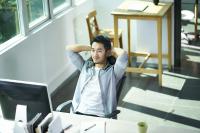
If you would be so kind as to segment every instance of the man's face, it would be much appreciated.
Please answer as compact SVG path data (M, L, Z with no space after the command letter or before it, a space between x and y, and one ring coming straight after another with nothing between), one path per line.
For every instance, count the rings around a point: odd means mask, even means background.
M99 64L106 65L107 62L108 50L105 49L102 43L100 43L94 42L92 45L91 53L93 61L95 64Z

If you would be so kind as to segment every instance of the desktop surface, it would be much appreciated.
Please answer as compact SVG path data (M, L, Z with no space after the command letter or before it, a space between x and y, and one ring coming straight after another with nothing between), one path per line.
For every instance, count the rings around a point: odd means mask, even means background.
M137 124L139 122L131 121L127 121L111 119L96 117L88 116L73 114L58 112L54 112L54 117L59 116L60 116L61 120L63 124L65 123L72 124L72 126L63 132L68 133L80 133L80 131L83 131L82 127L86 128L85 127L90 124L91 126L94 124L98 125L104 128L105 126L105 130L99 130L96 132L94 133L138 133L138 129ZM181 128L171 126L163 125L148 125L147 133L200 133L200 130ZM100 131L102 132L97 132Z
M9 133L13 133L14 129L14 121L8 120L4 120L4 119L0 117L0 133L6 133L4 132Z
M58 112L53 112L53 118L54 117L55 119L58 115L61 119L62 124L65 125L65 123L72 124L71 126L64 131L64 133L80 133L81 129L84 126L88 124L92 124L96 123L101 125L102 123L106 123L105 128L106 126L106 130L103 132L110 133L138 133L138 131L137 122L126 121L118 120L103 118L88 116L79 115L75 114L64 113ZM151 126L153 125L148 125L147 133L200 133L200 129L190 129L174 127L170 126L161 125L157 125ZM1 118L0 119L0 133L4 133L4 132L6 128L6 133L13 133L14 125L14 121L5 120ZM52 115L52 114L49 114L47 117L50 115ZM86 132L89 133L89 132L90 131ZM101 131L103 130L98 130ZM99 132L94 132L97 133Z

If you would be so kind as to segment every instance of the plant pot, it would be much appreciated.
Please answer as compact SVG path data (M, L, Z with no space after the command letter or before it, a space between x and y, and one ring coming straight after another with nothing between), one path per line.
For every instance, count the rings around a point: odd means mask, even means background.
M153 0L153 2L156 6L157 4L158 6L159 0Z

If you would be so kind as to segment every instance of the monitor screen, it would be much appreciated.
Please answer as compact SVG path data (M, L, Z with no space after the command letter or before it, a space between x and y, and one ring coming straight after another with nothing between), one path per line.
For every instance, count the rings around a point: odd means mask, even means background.
M29 121L38 113L42 113L42 119L49 113L52 111L52 108L48 93L47 86L48 85L43 84L30 82L13 80L0 79L0 103L2 112L4 119L14 120L15 118L16 105L18 104L23 105L27 105L27 121Z

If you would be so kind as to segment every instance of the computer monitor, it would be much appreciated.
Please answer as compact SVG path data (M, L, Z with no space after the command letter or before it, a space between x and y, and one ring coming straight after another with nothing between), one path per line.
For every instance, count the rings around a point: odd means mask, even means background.
M0 79L0 103L2 112L4 119L13 120L15 119L15 115L16 107L17 104L23 105L27 105L27 121L29 121L38 113L42 113L42 115L41 119L43 119L48 113L52 112L52 108L50 99L49 98L47 87L47 85L38 83L22 81L14 80Z

